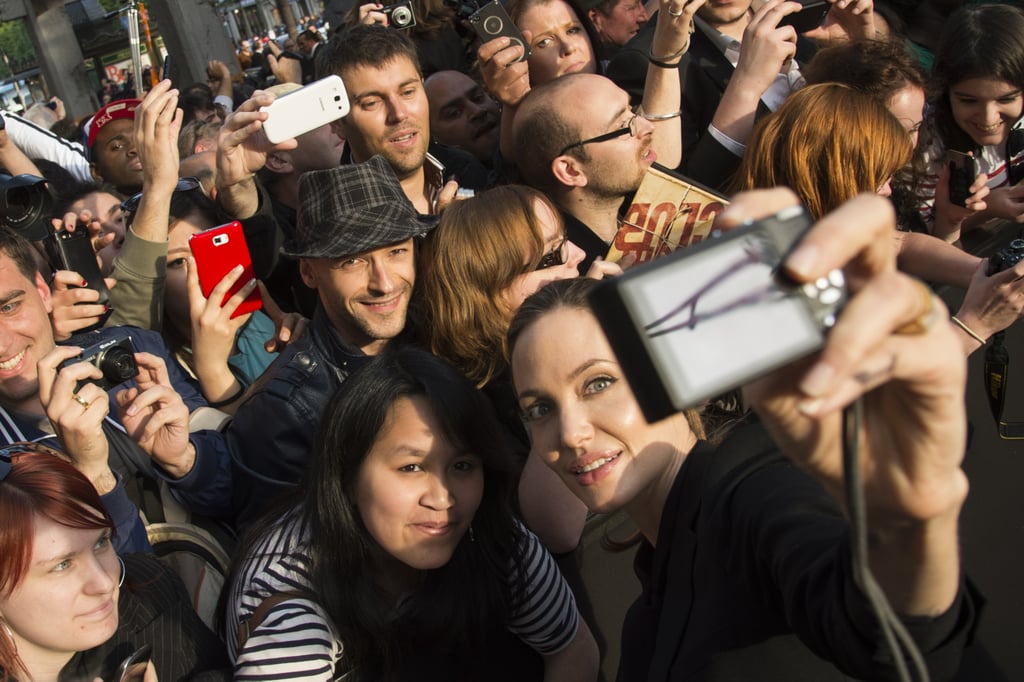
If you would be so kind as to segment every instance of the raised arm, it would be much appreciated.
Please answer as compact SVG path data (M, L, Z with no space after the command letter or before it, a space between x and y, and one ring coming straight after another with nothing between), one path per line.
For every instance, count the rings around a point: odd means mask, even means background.
M797 281L812 281L841 266L851 283L851 296L821 353L774 373L744 388L744 393L784 453L821 481L841 506L846 504L842 486L842 408L861 396L863 400L860 455L868 518L870 566L896 612L904 616L937 616L952 607L961 587L957 531L959 514L967 493L967 479L961 468L966 439L964 396L966 369L961 347L943 306L922 283L896 271L893 240L885 238L895 225L892 209L883 199L862 195L818 222L783 264ZM723 217L727 223L764 214L796 200L787 189L739 195Z

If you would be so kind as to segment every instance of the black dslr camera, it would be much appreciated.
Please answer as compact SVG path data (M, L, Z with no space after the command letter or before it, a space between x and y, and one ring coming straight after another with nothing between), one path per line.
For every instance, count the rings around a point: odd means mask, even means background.
M402 29L415 26L417 22L412 7L411 0L386 6L380 10L387 18L389 28Z
M62 362L59 369L78 362L87 362L97 367L103 374L102 379L91 379L81 383L94 383L104 390L108 390L137 376L139 372L134 356L135 352L130 335L126 332L118 331L114 337L98 340L101 332L95 331L85 335L80 335L72 339L78 345L83 345L82 355ZM93 343L89 343L90 337L97 340ZM78 385L76 392L82 386Z
M1024 260L1024 239L1018 238L1013 240L1006 246L998 252L990 256L988 264L988 274L991 275L998 273L1013 267L1022 260Z
M0 173L0 217L8 228L31 241L42 241L52 232L50 221L56 201L45 179L25 174L12 177L8 174Z

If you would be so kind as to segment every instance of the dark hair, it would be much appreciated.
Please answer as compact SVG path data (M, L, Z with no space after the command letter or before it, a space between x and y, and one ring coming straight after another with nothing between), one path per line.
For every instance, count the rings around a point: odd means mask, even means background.
M929 99L934 108L934 125L945 147L965 151L977 148L972 138L954 122L950 100L950 88L965 80L976 78L993 78L1006 81L1019 89L1024 88L1024 10L1007 5L985 4L963 7L952 14L947 20L935 55Z
M361 679L385 679L405 656L426 646L465 646L467 651L477 651L495 627L505 629L516 588L508 586L508 577L521 546L521 533L511 513L516 469L489 402L456 369L421 349L407 347L382 354L347 378L326 409L302 490L305 496L304 522L310 533L311 587L338 631L346 656ZM364 525L356 505L356 485L361 466L385 427L397 398L420 396L429 403L445 438L458 449L479 456L484 466L484 496L472 522L475 539L463 538L446 566L423 572L421 586L403 605L403 616L395 623L390 605L384 607L369 558L379 549ZM371 669L381 674L379 678L363 675Z
M213 93L209 86L204 83L193 83L184 89L179 100L179 106L183 112L182 126L186 125L197 118L197 111L216 111Z
M0 553L0 595L9 596L17 587L24 576L32 557L34 533L34 515L40 515L64 526L75 529L114 529L114 524L93 485L74 467L56 456L26 449L24 453L12 455L12 467L0 485ZM0 676L6 679L24 668L10 637L0 631ZM9 449L17 450L19 443L14 443Z
M807 65L800 67L808 85L829 82L841 83L885 103L906 86L915 86L924 90L926 85L926 73L914 54L909 51L905 42L897 40L865 40L845 42L819 50Z
M19 272L27 279L34 284L38 272L37 261L35 257L35 251L28 240L5 226L0 226L0 251L13 260Z
M344 72L354 68L365 66L379 68L403 56L410 60L418 73L422 74L419 58L415 46L409 37L402 32L379 25L367 25L359 24L334 35L328 43L317 51L315 61L317 79L332 75L340 75L344 80Z

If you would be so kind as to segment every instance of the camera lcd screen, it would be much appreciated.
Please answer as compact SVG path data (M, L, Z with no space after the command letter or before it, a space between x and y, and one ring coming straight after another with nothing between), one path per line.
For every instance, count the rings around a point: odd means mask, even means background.
M608 282L604 292L594 299L595 309L648 419L695 405L820 348L842 294L841 274L808 290L785 281L775 270L803 229L777 220L769 227L755 225L674 254Z

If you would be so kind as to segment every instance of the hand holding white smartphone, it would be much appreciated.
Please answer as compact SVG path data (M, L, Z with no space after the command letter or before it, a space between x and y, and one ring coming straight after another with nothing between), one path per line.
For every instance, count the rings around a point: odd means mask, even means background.
M259 109L269 113L269 117L263 124L264 133L271 143L277 144L296 137L347 115L350 108L348 97L342 79L336 75L332 75L277 98L271 104Z

